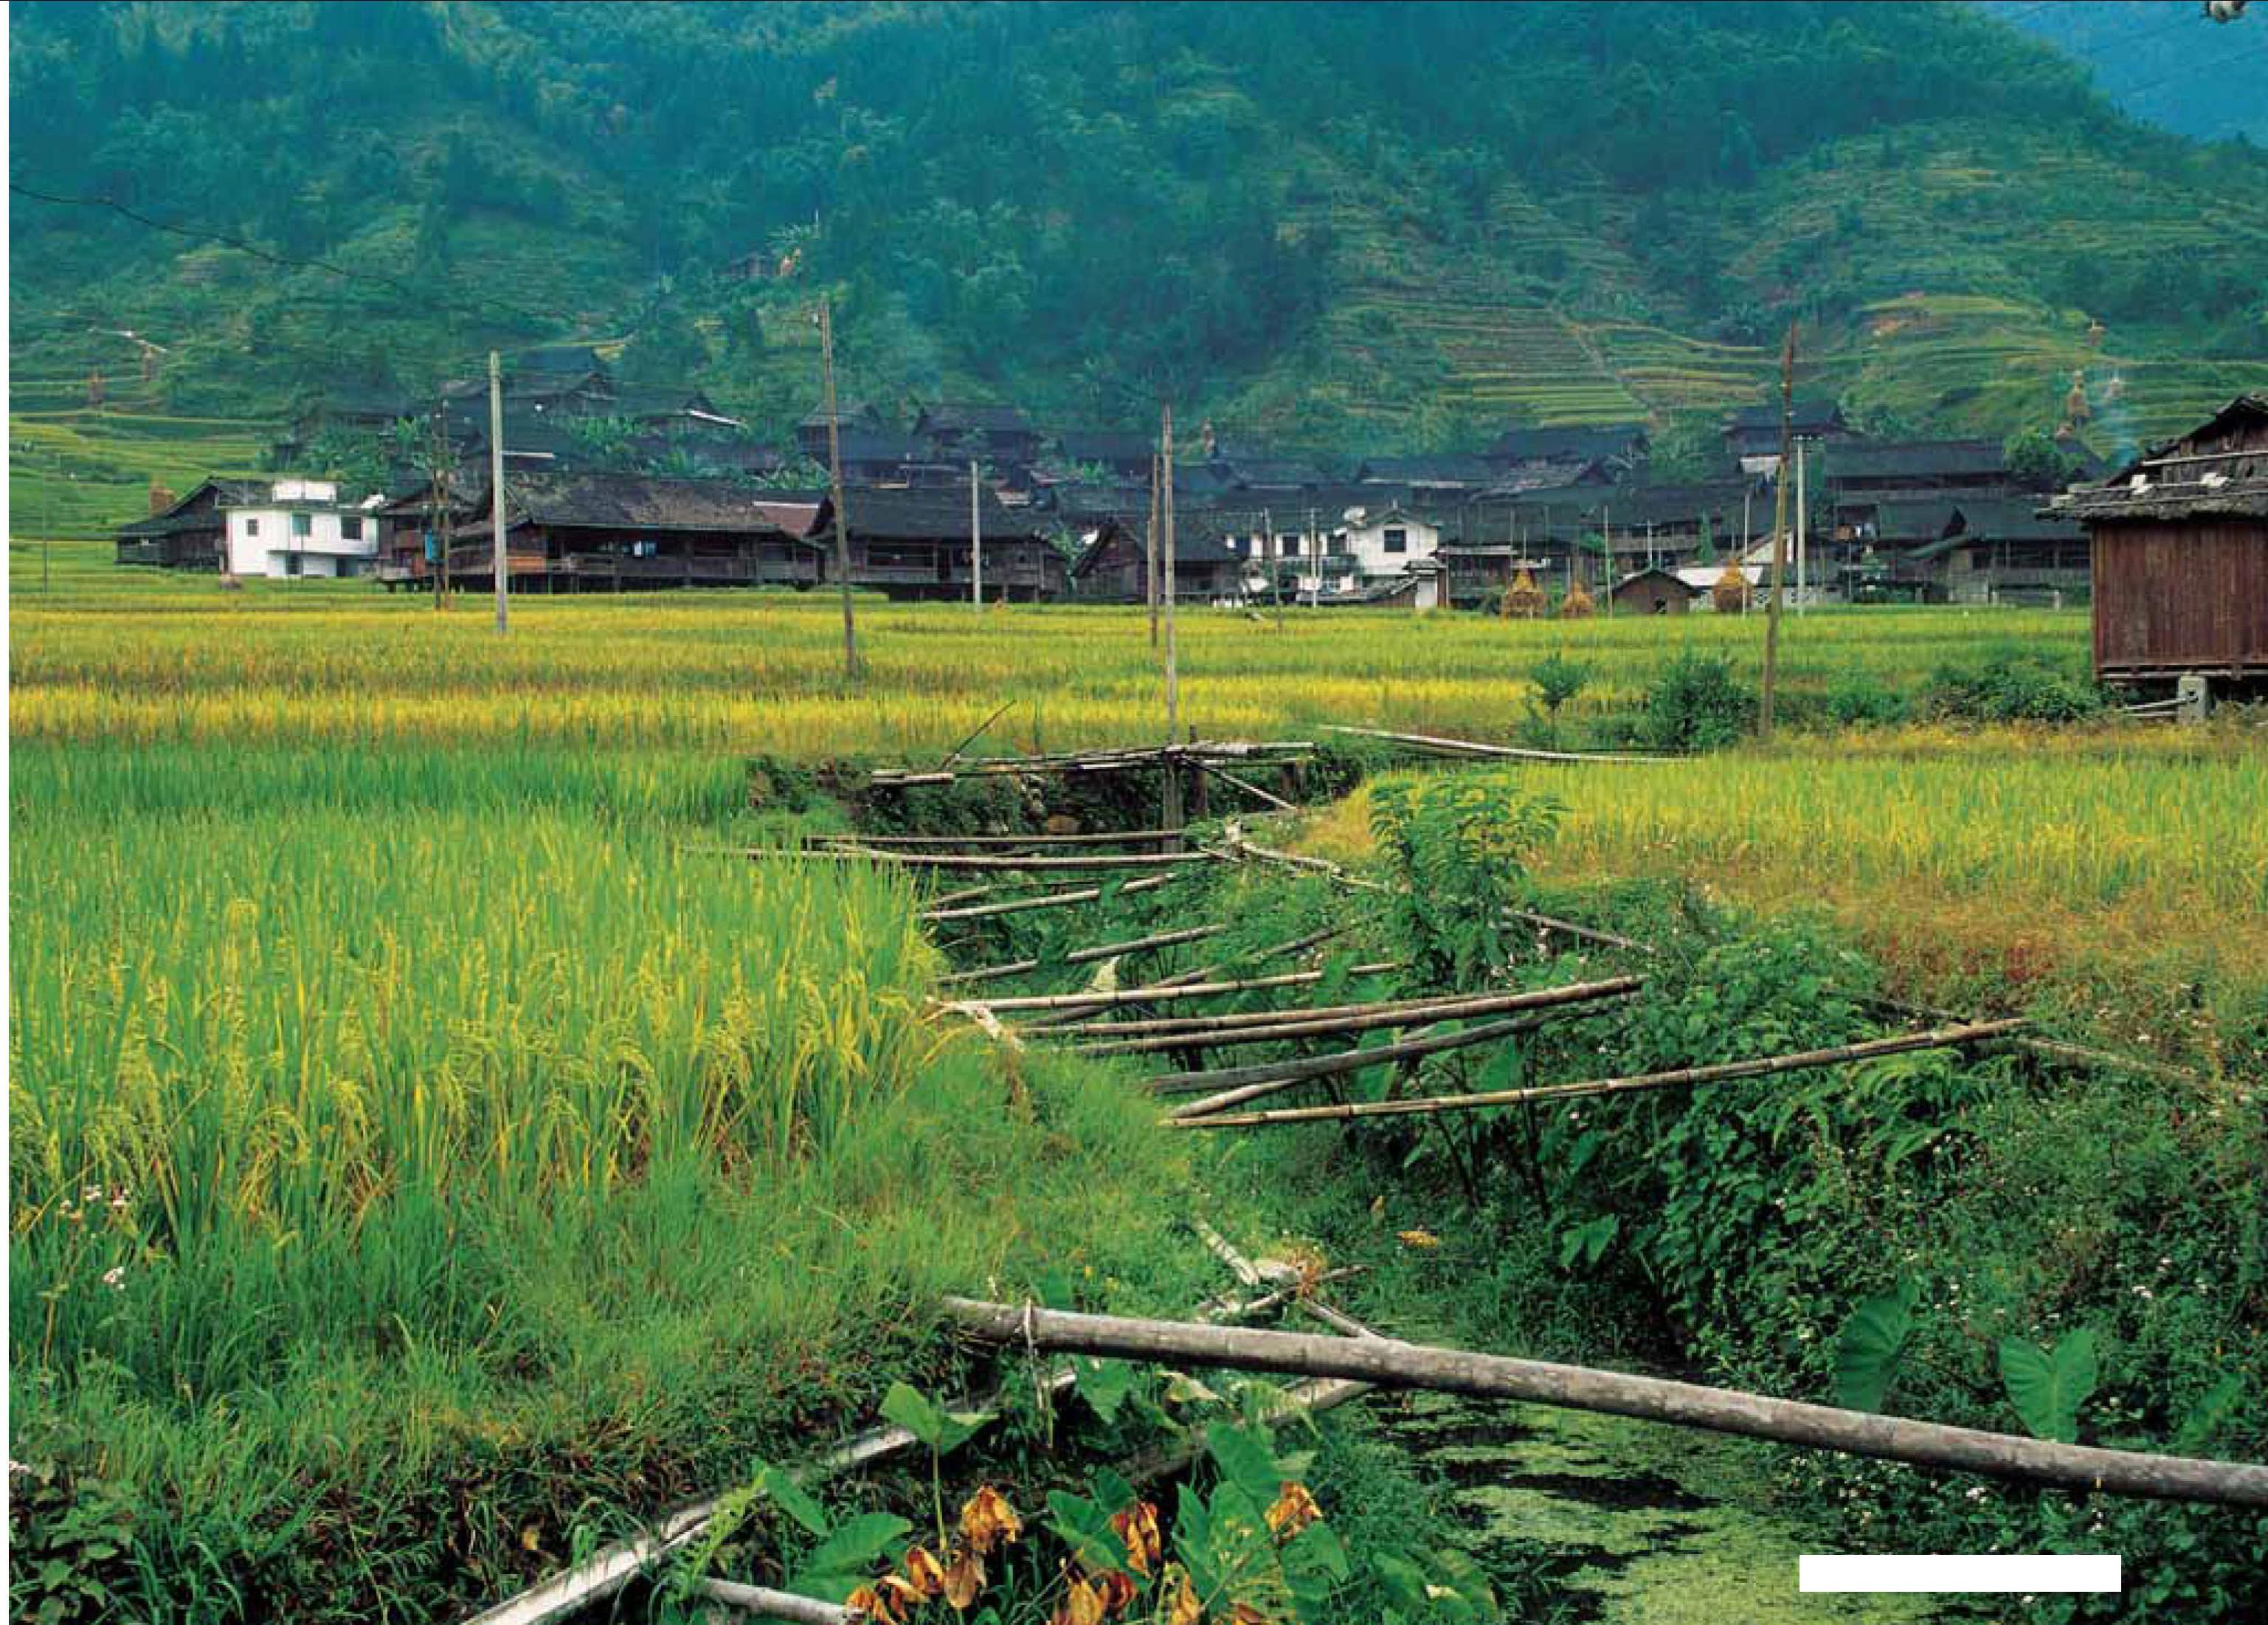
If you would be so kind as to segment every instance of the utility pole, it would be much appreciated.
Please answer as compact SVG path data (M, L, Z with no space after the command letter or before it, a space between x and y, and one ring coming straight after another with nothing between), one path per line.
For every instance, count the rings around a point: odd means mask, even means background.
M1799 439L1795 443L1795 484L1794 550L1796 578L1796 612L1804 615L1808 587L1808 528L1806 491L1806 442Z
M1604 566L1605 587L1603 612L1607 618L1612 618L1614 613L1616 577L1611 531L1610 505L1602 504L1602 539L1605 562Z
M1782 429L1779 462L1775 478L1775 507L1771 564L1767 607L1767 624L1759 719L1759 737L1768 741L1772 735L1776 693L1778 646L1786 565L1788 465L1792 454L1792 378L1797 326L1792 322L1784 344L1782 361Z
M1173 469L1174 447L1170 403L1162 408L1160 486L1163 519L1162 555L1163 559L1167 741L1169 753L1179 744L1177 647L1175 607L1176 590ZM1164 828L1178 831L1182 823L1182 789L1177 762L1170 753L1162 762L1164 779ZM1177 851L1181 844L1176 840L1172 845Z
M1747 592L1745 573L1747 556L1753 545L1751 513L1752 488L1744 484L1742 517L1740 544L1732 568L1739 572L1743 583L1741 596L1742 613L1746 614L1750 595Z
M1158 548L1160 517L1160 458L1153 447L1150 487L1150 507L1145 537L1145 600L1148 607L1150 645L1154 651L1160 644L1160 566Z
M1281 609L1280 554L1270 510L1263 506L1263 558L1267 566L1275 624L1279 632L1282 625Z
M823 407L826 415L834 519L835 563L839 580L843 618L845 683L855 682L858 668L850 562L847 543L845 501L840 454L829 298L821 295L818 315L822 347Z
M983 568L979 473L979 463L972 459L969 464L969 484L972 548L972 606L981 610L983 604Z
M499 353L492 349L489 360L490 388L492 552L497 632L501 636L508 632L508 558L504 469L504 439Z

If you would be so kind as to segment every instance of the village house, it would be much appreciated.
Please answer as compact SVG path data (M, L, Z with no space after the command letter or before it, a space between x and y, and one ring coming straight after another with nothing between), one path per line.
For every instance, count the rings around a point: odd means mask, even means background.
M1623 576L1611 590L1614 614L1683 615L1688 612L1701 589L1683 580L1679 574L1660 567L1648 567Z
M1501 471L1544 469L1580 469L1594 464L1609 478L1625 477L1645 463L1650 454L1650 435L1644 425L1633 422L1601 425L1579 425L1513 429L1502 433L1481 455Z
M1455 501L1494 485L1501 476L1498 466L1479 456L1440 455L1368 458L1358 466L1355 477L1358 484L1394 485L1433 501Z
M1935 569L1934 595L1927 601L1966 604L2007 603L2053 607L2085 600L2090 589L2089 549L2084 532L2073 520L2041 514L2036 498L1984 496L1964 499L1953 506L1939 538L1912 550L1909 557L1917 565Z
M379 551L378 497L362 502L342 498L334 481L282 476L266 480L208 480L160 514L119 528L116 562L197 569L217 568L234 575L283 579L353 577L372 572Z
M1745 474L1771 476L1777 473L1781 449L1782 408L1776 398L1768 403L1740 409L1728 419L1724 432L1727 452ZM1793 403L1790 425L1793 439L1815 442L1837 442L1852 438L1855 433L1833 400L1799 399Z
M753 491L734 482L615 473L519 474L506 480L507 568L516 587L549 592L623 591L693 587L777 585L808 587L821 580L821 544L813 536L828 513L823 497ZM495 558L489 496L482 492L468 504L447 552L451 585L478 587L494 580ZM401 560L397 546L388 565Z
M1095 469L1126 482L1145 482L1149 476L1154 446L1150 437L1141 433L1108 431L1081 430L1063 432L1056 439L1060 461L1076 469Z
M845 527L852 584L874 588L895 599L967 599L971 596L973 568L970 498L964 480L958 487L856 486L845 490ZM1042 602L1063 595L1069 579L1065 559L1047 537L1037 515L1027 508L1010 508L988 489L979 491L976 538L981 541L984 595L988 601Z
M1249 602L1267 592L1267 551L1263 536L1253 528L1251 514L1200 508L1176 511L1174 530L1174 598L1176 602L1230 605ZM1123 603L1148 602L1145 526L1110 519L1095 527L1070 571L1082 601Z
M2132 681L2201 676L2249 690L2268 686L2268 396L2240 395L2201 426L2135 459L2100 484L2083 486L2054 499L2046 511L2083 526L2090 542L2095 673L2102 680Z
M1001 466L1031 463L1040 453L1040 434L1020 410L1012 406L976 403L940 403L922 410L913 427L913 436L923 442L931 458L942 462L978 460Z
M795 430L796 446L805 456L824 466L828 457L828 418L822 406L814 408L799 420ZM840 435L854 431L881 432L887 430L887 423L879 409L868 402L838 402L835 420Z

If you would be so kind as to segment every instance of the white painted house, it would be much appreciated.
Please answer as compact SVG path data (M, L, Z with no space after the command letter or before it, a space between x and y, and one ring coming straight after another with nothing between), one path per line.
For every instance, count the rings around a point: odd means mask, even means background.
M1296 547L1286 546L1285 557L1298 565L1298 593L1312 600L1359 595L1376 584L1411 574L1415 566L1433 561L1438 551L1440 532L1437 523L1394 504L1381 508L1351 507L1344 511L1336 523L1288 538Z
M379 521L374 509L384 499L375 497L360 505L342 501L335 482L285 476L255 488L241 500L225 504L228 569L232 574L278 578L360 576L374 571L379 548Z

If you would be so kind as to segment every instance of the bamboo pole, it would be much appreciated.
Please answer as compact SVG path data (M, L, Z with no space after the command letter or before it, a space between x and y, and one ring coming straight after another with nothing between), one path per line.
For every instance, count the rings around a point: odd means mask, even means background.
M1238 1032L1252 1027L1307 1023L1394 1010L1420 1015L1489 994L1460 993L1419 997L1359 1001L1327 1006L1270 1008L1262 1009L1167 1016L1125 1021L1100 1021L1066 1024L1049 1029L1049 1037L1072 1036L1116 1041L1117 1038L1178 1033L1197 1038L1213 1032ZM1074 1045L1074 1053L1087 1053L1088 1045Z
M1517 1021L1508 1019L1432 1036L1403 1040L1366 1050L1358 1049L1328 1055L1234 1067L1162 1074L1143 1080L1145 1087L1157 1093L1186 1093L1235 1088L1258 1083L1286 1083L1356 1072L1378 1064L1418 1059L1513 1035L1524 1030Z
M1675 758L1639 755L1552 751L1498 745L1484 742L1343 725L1323 725L1322 731L1367 737L1414 746L1454 756L1565 763L1663 764Z
M918 849L939 848L1015 848L1135 845L1162 838L1170 832L1160 830L1134 830L1071 834L976 835L938 835L868 834L827 836L819 838L827 844Z
M948 974L940 979L946 985L997 979L1029 973L1050 964L1068 965L1093 963L1129 954L1210 939L1226 932L1226 925L1211 925L1162 933L1076 950L1051 962L1035 957Z
M1336 1016L1211 1030L1195 1025L1165 1035L1145 1035L1079 1046L1077 1053L1092 1055L1143 1053L1185 1047L1200 1036L1208 1047L1232 1047L1300 1038L1334 1037L1509 1011L1554 1007L1612 998L1636 991L1641 984L1635 978L1563 987L1381 1004Z
M1925 1049L1958 1047L2011 1036L2026 1025L2022 1020L2006 1020L1898 1036L1827 1049L1609 1079L1470 1094L1345 1104L1182 1119L1167 1119L1175 1127L1204 1129L1260 1127L1292 1123L1399 1116L1422 1116L1541 1101L1614 1095L1767 1075Z
M1096 886L962 908L929 908L917 918L926 923L992 917L1014 912L1064 906L1095 901L1103 895L1104 887ZM1133 880L1117 888L1117 895L1123 896L1154 890L1182 877L1178 871Z
M1256 964L1297 954L1346 934L1350 927L1332 927L1263 949L1228 956L1225 958L1161 979L1152 986L1174 988L1219 977L1230 965ZM1105 1007L1091 1001L1020 1024L1018 1031L1024 1036L1053 1036L1052 1030Z
M1608 947L1649 955L1659 951L1651 945L1621 935L1531 911L1513 909L1506 911L1509 918L1531 924L1543 930Z
M1193 764L1202 772L1212 776L1281 811L1294 812L1300 810L1298 805L1201 758L1193 758Z
M792 1625L858 1625L868 1616L820 1599L769 1588L711 1578L694 1580L692 1591L725 1608L755 1618L790 1621Z
M1160 1000L1216 996L1267 988L1308 984L1322 979L1328 972L1321 969L1258 978L1181 984L1164 983L1088 993L1015 995L999 999L963 1001L960 1003L982 1004L992 1011L1045 1010L1104 1005L1143 1004ZM1378 974L1401 968L1399 962L1374 962L1349 968L1348 975Z
M1125 1359L1351 1379L1398 1389L1418 1388L1614 1414L1908 1463L2084 1491L2268 1508L2268 1466L2066 1444L1624 1373L1380 1339L1336 1337L1066 1312L947 1297L944 1316L961 1333L986 1343Z
M749 856L847 860L862 859L893 863L908 868L1008 873L1170 868L1225 861L1219 854L1204 850L1179 853L1046 855L983 854L901 851L858 846L831 846L820 848L751 849Z

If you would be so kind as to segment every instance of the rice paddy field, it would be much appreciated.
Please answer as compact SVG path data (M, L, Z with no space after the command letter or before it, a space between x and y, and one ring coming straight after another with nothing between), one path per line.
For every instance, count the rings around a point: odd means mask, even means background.
M900 880L851 868L741 864L712 850L748 832L748 758L937 757L1005 705L988 743L1035 750L1156 737L1163 700L1144 617L1130 609L860 605L864 677L844 684L834 599L735 595L516 601L505 639L477 598L446 611L359 583L217 583L113 569L105 547L56 542L45 592L38 543L11 556L11 1455L70 1462L74 1493L125 1507L141 1577L121 1579L147 1618L258 1617L335 1575L339 1617L411 1616L587 1549L630 1506L664 1505L742 1473L750 1439L786 1441L864 1415L927 1333L908 1306L944 1287L1087 1271L1135 1305L1186 1305L1201 1277L1156 1195L1202 1178L1187 1140L1155 1134L1147 1107L1054 1062L1014 1058L923 1016L941 967ZM1677 873L1760 908L1828 911L1934 988L2130 965L2198 987L2215 1022L2259 1018L2268 947L2268 756L2259 729L1805 732L1824 691L1854 670L1899 691L1986 645L2011 640L2075 665L2088 630L2083 613L1870 610L1789 623L1787 742L1656 766L1526 773L1570 809L1544 868L1566 883ZM1509 739L1531 721L1529 668L1555 651L1594 669L1569 722L1628 709L1675 654L1714 652L1754 672L1762 621L1706 617L1531 624L1462 616L1200 612L1182 617L1184 725L1209 736L1293 737L1335 721ZM2188 1056L2211 1039L2132 1031L2154 1000L2102 1023L2125 1039ZM1359 849L1359 800L1315 823L1316 850Z

